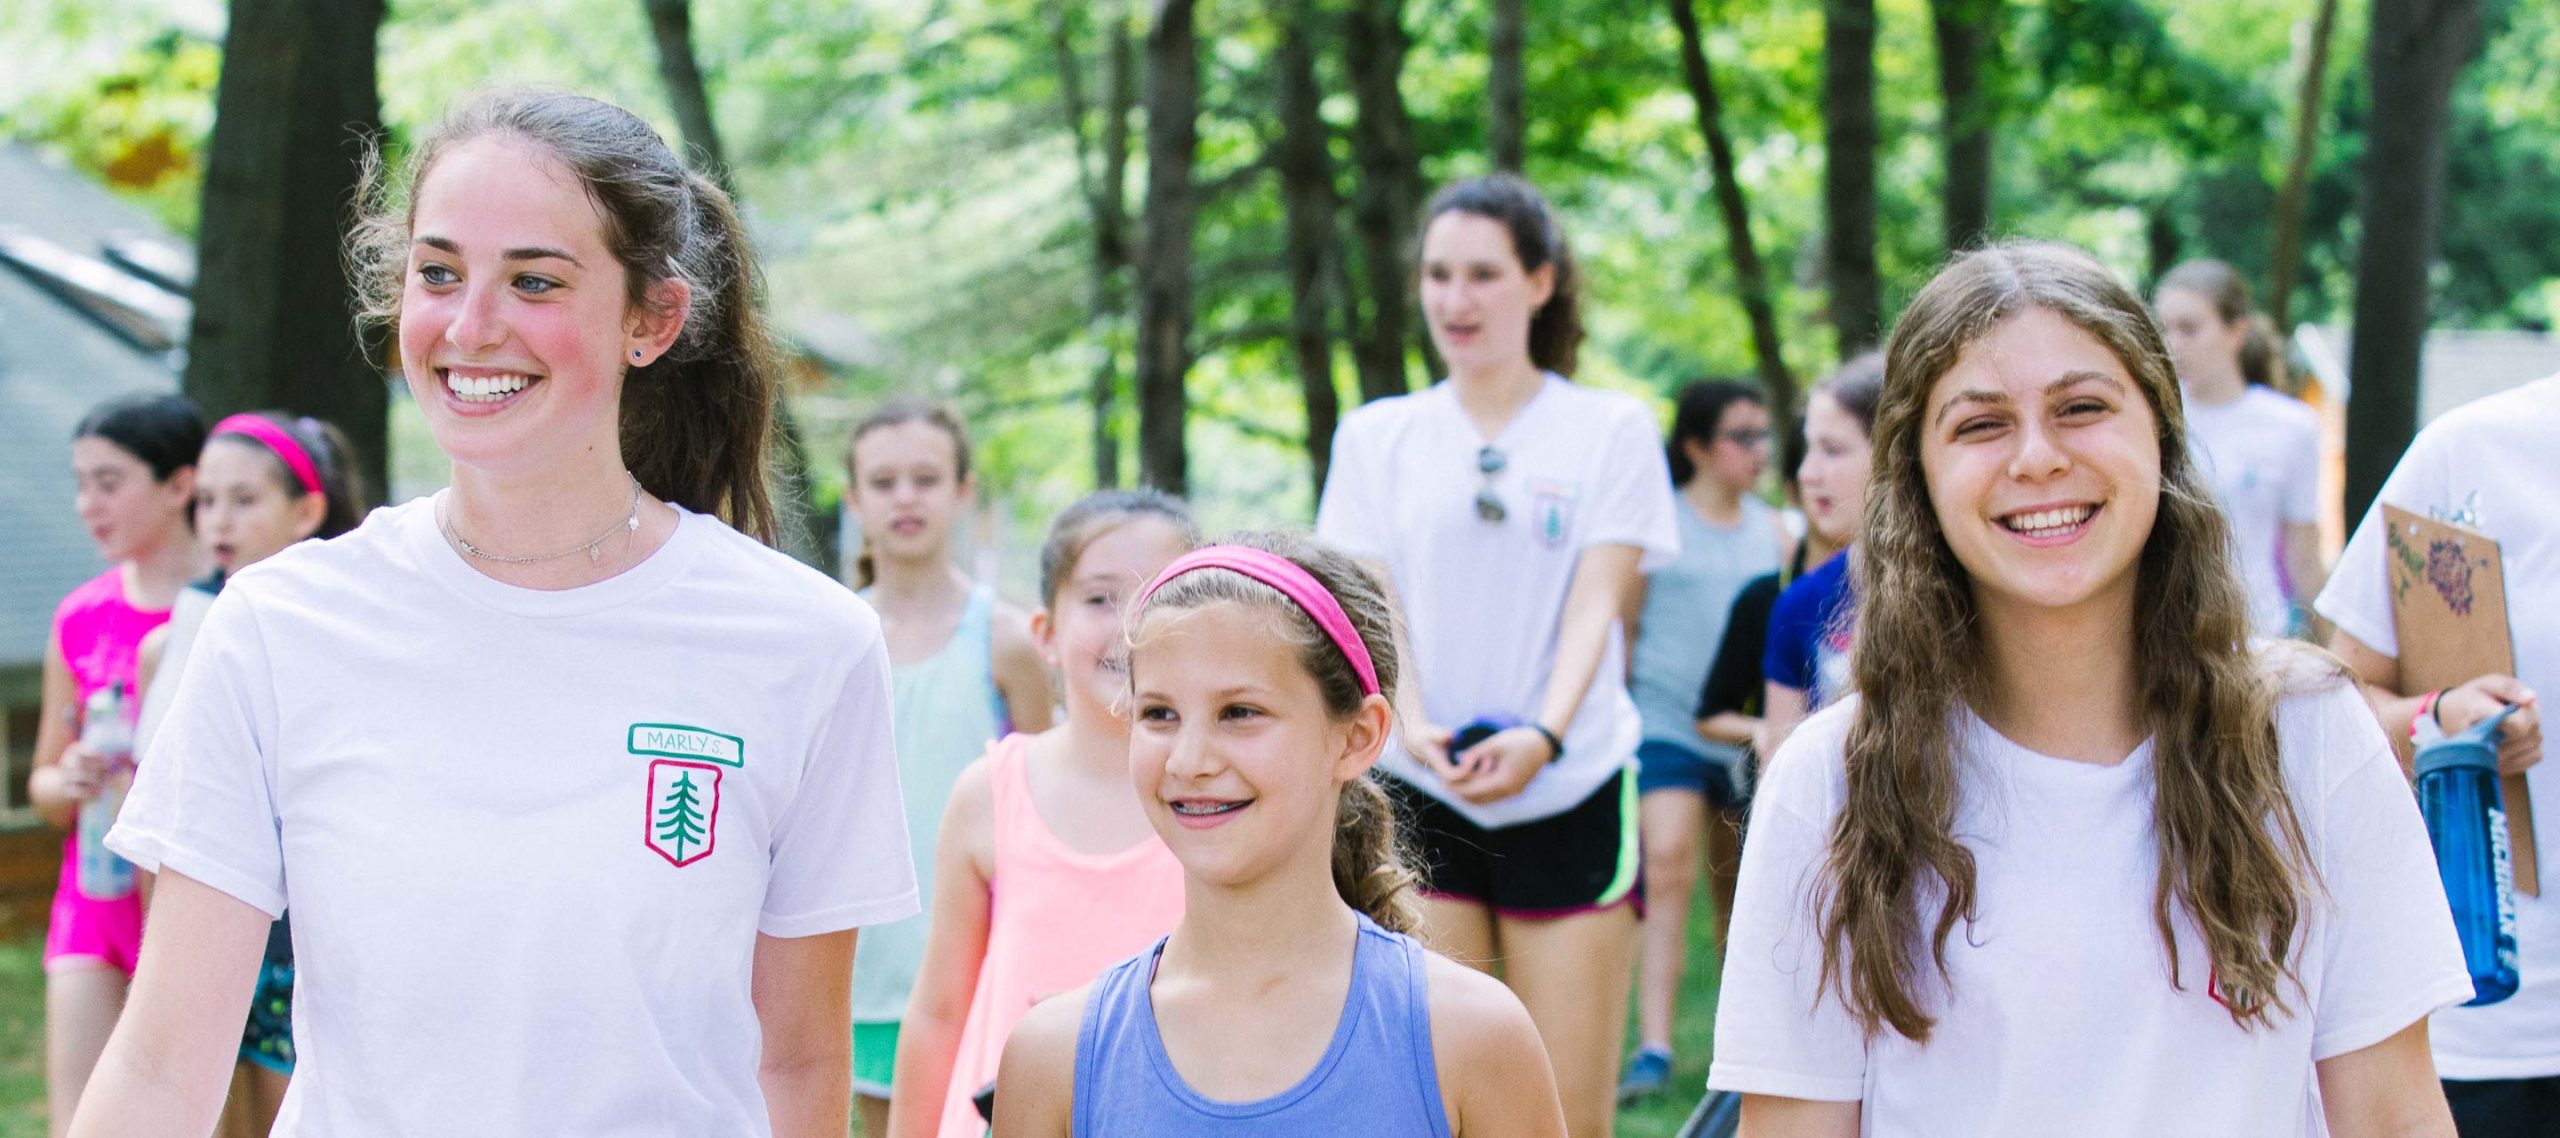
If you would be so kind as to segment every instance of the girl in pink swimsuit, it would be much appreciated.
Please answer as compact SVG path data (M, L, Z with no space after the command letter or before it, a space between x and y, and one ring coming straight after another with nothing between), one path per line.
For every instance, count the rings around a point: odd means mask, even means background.
M73 590L58 608L44 664L43 711L28 791L37 810L50 824L70 826L81 804L97 796L114 774L76 740L79 714L93 692L121 684L132 709L140 641L166 620L197 559L191 525L195 462L207 435L194 405L174 395L124 397L102 405L81 421L72 440L76 510L111 569ZM50 917L46 947L48 1096L55 1135L62 1134L113 1025L138 955L142 917L138 893L112 899L88 898L77 886L75 837L67 837L64 863Z

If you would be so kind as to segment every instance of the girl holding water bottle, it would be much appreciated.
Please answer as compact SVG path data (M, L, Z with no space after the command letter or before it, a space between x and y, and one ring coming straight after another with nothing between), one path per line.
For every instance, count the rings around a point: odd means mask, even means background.
M2542 693L2560 690L2560 607L2547 599L2560 594L2560 483L2549 456L2550 440L2560 437L2560 376L2551 376L2449 411L2420 432L2389 476L2341 557L2316 609L2337 628L2331 646L2365 681L2386 733L2405 748L2439 735L2459 735L2503 711L2498 737L2500 773L2523 773L2531 793L2543 886L2539 895L2514 895L2517 991L2502 1002L2440 1010L2430 1023L2434 1058L2463 1138L2540 1138L2560 1119L2560 766L2545 762ZM2497 540L2508 598L2516 674L2479 676L2441 691L2401 695L2402 648L2393 619L2382 510L2384 504L2465 521Z
M2250 638L2246 594L2226 557L2227 528L2184 438L2176 379L2159 334L2138 299L2094 259L2065 246L2013 242L1965 254L1921 290L1890 339L1867 524L1855 552L1863 585L1853 695L1805 721L1760 784L1726 961L1710 1086L1744 1094L1743 1128L1756 1136L2175 1134L2234 1138L2446 1134L2451 1124L2427 1054L2426 1013L2472 996L2409 788L2359 692L2325 656Z
M119 734L129 761L130 723L83 724L86 710L113 706L130 716L141 642L163 623L196 562L191 516L196 461L207 434L195 406L176 395L122 397L94 409L76 428L72 448L77 512L110 568L68 595L57 611L44 662L43 708L28 791L35 808L50 823L72 827L49 921L45 951L48 1097L55 1135L62 1134L121 1008L140 948L141 908L129 871L98 845L102 795L113 797L127 775L98 744Z

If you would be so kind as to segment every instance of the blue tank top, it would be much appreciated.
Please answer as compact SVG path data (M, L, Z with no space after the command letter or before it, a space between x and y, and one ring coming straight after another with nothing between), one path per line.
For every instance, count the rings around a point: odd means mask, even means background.
M1110 969L1096 982L1087 1001L1076 1051L1072 1133L1079 1138L1207 1133L1278 1138L1353 1132L1385 1138L1450 1138L1430 1037L1424 952L1411 938L1384 930L1361 915L1349 991L1331 1042L1312 1070L1293 1087L1264 1100L1236 1103L1215 1101L1196 1092L1177 1072L1158 1033L1149 988L1164 942Z

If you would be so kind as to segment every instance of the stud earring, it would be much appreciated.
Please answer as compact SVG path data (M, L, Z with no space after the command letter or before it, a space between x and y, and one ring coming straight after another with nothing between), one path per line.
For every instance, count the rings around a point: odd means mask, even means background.
M633 361L638 361L642 360L644 356L644 351L635 349L632 354Z

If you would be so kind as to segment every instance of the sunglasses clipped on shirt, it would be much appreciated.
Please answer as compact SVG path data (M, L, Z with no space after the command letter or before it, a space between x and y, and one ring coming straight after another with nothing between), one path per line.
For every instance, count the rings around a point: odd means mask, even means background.
M1507 506L1494 490L1493 480L1507 465L1507 455L1490 444L1480 447L1477 456L1477 468L1484 481L1474 499L1475 511L1481 520L1491 523L1502 523L1508 516Z

